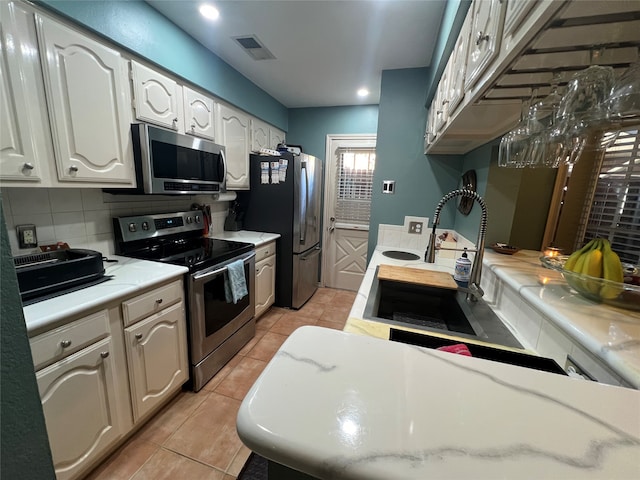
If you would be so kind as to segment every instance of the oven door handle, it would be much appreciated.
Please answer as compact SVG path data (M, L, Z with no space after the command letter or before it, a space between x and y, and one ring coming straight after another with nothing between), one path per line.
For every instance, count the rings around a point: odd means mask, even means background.
M240 260L246 263L246 262L255 257L255 251L253 251L228 261L225 265L221 267L217 267L215 266L193 274L191 277L193 282L200 282L210 277L215 276L227 270L227 265L233 261Z

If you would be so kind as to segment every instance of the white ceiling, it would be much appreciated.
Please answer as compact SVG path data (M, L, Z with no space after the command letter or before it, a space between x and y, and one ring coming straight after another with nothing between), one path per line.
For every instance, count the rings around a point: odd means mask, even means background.
M283 1L261 0L224 0L210 1L220 10L220 18L213 23L204 19L198 12L198 6L206 0L147 0L148 3L237 70L288 108L369 104L379 104L381 75L382 70L421 67L429 66L447 0L293 0ZM254 35L275 55L276 59L256 61L247 54L232 37ZM357 97L356 90L363 86L369 89L370 95L363 99Z

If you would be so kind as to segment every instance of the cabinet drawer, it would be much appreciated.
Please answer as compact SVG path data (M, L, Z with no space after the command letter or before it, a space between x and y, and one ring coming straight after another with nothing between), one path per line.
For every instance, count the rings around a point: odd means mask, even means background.
M91 344L100 339L108 336L110 332L108 310L105 309L71 323L32 338L30 344L34 366L36 371L61 359Z
M173 304L182 300L183 296L182 280L177 281L133 298L122 303L123 318L125 327L130 325L152 314L156 313Z
M256 248L256 255L255 259L256 263L276 253L276 242L270 242L266 244Z

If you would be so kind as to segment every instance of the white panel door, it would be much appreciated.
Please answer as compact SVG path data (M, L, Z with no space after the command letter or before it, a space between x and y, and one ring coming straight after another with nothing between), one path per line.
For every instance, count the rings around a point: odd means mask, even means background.
M125 339L133 408L135 422L163 401L186 381L188 377L188 367L186 345L186 328L184 304L180 303L168 308L163 311L125 329Z
M368 242L368 230L358 230L348 226L342 226L337 223L332 233L333 238L328 251L329 261L332 266L328 280L327 286L334 288L356 291L359 289L366 270L366 261Z
M172 79L144 65L131 61L136 118L184 133L184 118L182 114L182 100L179 85Z
M250 126L250 117L245 113L222 104L217 104L217 113L216 117L217 121L218 142L225 146L225 150L227 165L227 179L226 188L230 190L249 190L249 184Z
M39 59L33 52L37 52L37 41L33 19L33 14L24 10L24 4L13 2L0 2L0 40L1 44L0 93L0 180L40 182L48 175L48 163L53 156L50 139L45 98Z
M184 108L185 112L185 133L205 138L215 141L215 123L214 100L191 89L183 85Z
M116 385L115 381L111 339L107 338L69 357L40 371L36 374L57 480L73 479L120 437L118 413L115 403Z
M465 83L465 90L469 89L475 84L498 54L500 46L502 23L504 17L503 0L474 0L470 10L472 15L470 41L468 52Z
M59 180L66 181L94 183L111 182L133 184L134 180L130 133L131 113L127 74L127 63L118 52L47 18L36 15L42 63Z
M269 132L270 138L269 144L271 149L276 149L279 144L286 144L286 136L284 131L279 130L272 127Z
M264 122L254 118L252 118L251 121L251 151L258 152L262 148L272 148L269 143L270 137L270 129L269 125Z

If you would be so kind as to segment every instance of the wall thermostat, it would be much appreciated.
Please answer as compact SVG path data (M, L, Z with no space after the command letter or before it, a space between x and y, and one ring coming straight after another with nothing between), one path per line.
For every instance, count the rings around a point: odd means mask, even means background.
M33 248L37 247L37 243L36 226L32 224L27 224L25 225L20 225L16 226L17 233L19 245L20 248Z

